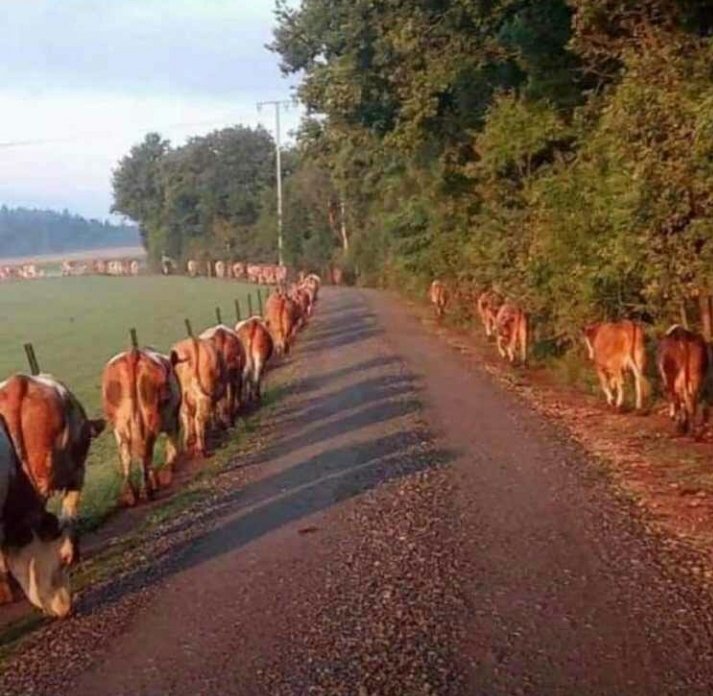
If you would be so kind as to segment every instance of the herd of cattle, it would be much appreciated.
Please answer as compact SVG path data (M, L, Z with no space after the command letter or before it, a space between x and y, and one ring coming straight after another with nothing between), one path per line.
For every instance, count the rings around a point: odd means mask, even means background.
M636 408L641 411L646 396L650 394L650 386L646 376L647 358L645 335L641 324L629 319L615 322L601 322L588 325L583 330L582 334L589 358L594 364L600 384L609 405L620 409L624 401L624 386L626 373L631 373L634 379ZM697 424L702 393L710 365L709 347L702 335L676 324L670 327L658 343L656 354L656 364L668 404L670 416L680 433L692 432ZM527 363L529 335L528 315L516 304L507 300L494 290L487 290L474 297L476 311L484 326L487 337L494 337L500 355L514 363L518 357L522 365ZM443 317L450 300L450 293L445 283L434 279L429 290L429 299L439 320Z
M240 262L229 262L221 260L213 261L200 261L191 259L186 262L186 272L191 277L196 277L202 275L224 279L245 280L252 283L275 285L284 284L287 280L287 267L283 265L255 264Z
M16 374L0 384L0 601L12 600L11 576L32 604L50 616L63 617L71 611L72 600L67 569L78 560L77 524L79 503L85 476L85 464L91 442L109 425L113 430L121 462L123 503L133 505L142 497L150 499L166 479L158 477L153 465L155 444L162 433L166 436L166 463L159 473L170 475L179 454L205 456L209 431L229 429L242 408L260 400L263 375L271 356L288 354L298 332L312 315L320 286L320 278L311 273L290 287L280 286L267 297L264 317L252 316L233 327L220 324L176 343L166 355L151 349L134 347L109 359L102 374L103 418L89 419L81 404L66 386L48 374L32 375ZM62 494L60 518L46 510L47 499L54 493ZM141 477L138 487L132 480L132 463L140 465Z

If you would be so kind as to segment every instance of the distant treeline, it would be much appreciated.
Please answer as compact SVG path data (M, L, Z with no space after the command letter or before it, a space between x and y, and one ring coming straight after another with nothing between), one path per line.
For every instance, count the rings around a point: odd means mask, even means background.
M0 210L0 257L20 256L77 251L87 249L95 249L139 245L138 231L135 226L113 224L70 214L67 210L62 212L2 206Z

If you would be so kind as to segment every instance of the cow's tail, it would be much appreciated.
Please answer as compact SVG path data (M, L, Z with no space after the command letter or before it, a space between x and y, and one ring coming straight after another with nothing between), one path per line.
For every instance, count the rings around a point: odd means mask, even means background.
M136 348L131 348L128 354L129 385L131 445L132 455L136 457L143 457L144 453L141 450L145 441L145 430L139 402L138 374L139 370L138 367L141 356L140 351Z

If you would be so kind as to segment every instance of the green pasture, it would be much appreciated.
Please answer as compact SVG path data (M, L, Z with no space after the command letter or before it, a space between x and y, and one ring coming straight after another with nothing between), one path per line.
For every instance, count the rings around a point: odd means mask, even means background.
M140 343L165 351L176 341L186 336L184 318L189 318L196 333L216 323L215 308L220 306L224 323L233 324L236 318L234 300L240 299L243 317L247 314L247 297L251 293L254 310L258 310L257 287L232 281L202 278L147 276L134 278L90 276L42 279L31 281L14 281L0 285L0 380L17 371L29 371L23 345L29 341L33 344L42 371L50 373L65 383L83 403L90 417L100 415L100 390L101 374L106 361L129 346L129 329L135 326ZM115 506L119 488L118 462L113 435L107 431L93 444L89 458L81 512L84 523L93 527Z

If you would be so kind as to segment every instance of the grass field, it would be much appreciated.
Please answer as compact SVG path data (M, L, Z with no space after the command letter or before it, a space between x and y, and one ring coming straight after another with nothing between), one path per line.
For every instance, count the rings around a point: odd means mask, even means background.
M233 324L235 320L234 300L239 297L244 317L247 311L247 296L250 292L257 312L256 286L214 279L152 276L133 278L93 277L89 276L11 282L0 285L0 380L17 371L28 371L23 344L29 342L33 343L42 371L50 373L67 384L83 403L90 418L100 414L100 383L103 366L112 356L128 347L130 327L137 329L140 344L166 351L173 343L186 335L184 319L189 317L196 333L215 323L215 307L220 306L225 323ZM107 431L93 444L88 461L87 476L81 510L82 519L87 526L93 526L115 507L119 486L117 452L112 434Z

